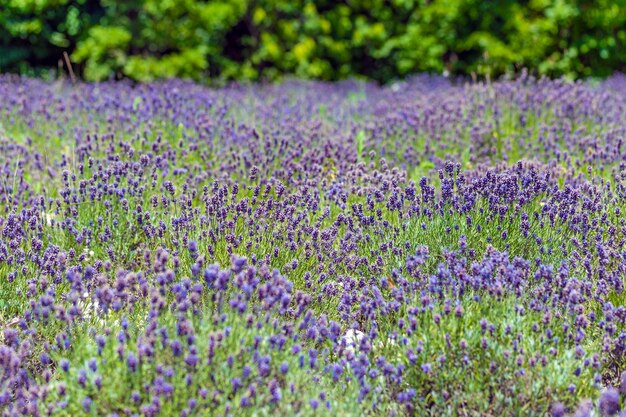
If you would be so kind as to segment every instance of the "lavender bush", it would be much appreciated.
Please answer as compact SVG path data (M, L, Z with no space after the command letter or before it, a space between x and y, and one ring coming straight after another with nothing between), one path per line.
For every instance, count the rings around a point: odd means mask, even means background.
M440 415L463 416L494 415L611 416L622 412L626 390L626 293L626 221L626 78L617 75L598 85L522 77L515 80L464 86L424 75L386 88L358 82L331 84L291 81L279 85L231 86L217 91L179 80L138 86L123 82L71 86L8 76L0 77L0 307L0 409L5 416L101 416Z

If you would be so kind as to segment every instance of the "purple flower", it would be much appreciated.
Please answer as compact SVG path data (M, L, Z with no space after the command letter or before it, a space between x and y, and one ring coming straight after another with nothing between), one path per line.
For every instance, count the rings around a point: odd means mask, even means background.
M137 369L138 361L135 355L131 353L129 353L127 359L127 364L128 368L131 372L135 372Z
M565 417L566 413L566 410L565 406L561 403L557 402L552 405L550 413L551 417Z
M199 361L198 357L194 354L191 353L186 356L185 357L185 363L189 366L193 368L197 365Z
M93 402L91 398L87 396L88 397L84 397L81 403L85 413L90 413L92 402Z
M599 402L599 406L602 416L612 416L618 413L620 409L620 397L619 393L615 388L609 387L601 394Z
M234 393L235 393L243 386L241 382L241 379L237 377L231 379L231 384L233 392Z

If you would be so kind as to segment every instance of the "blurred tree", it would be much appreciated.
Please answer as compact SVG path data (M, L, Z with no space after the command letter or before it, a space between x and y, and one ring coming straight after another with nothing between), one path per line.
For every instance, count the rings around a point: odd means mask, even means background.
M126 77L142 81L171 77L234 79L274 79L284 74L332 80L353 76L362 76L384 81L423 71L497 76L526 67L539 74L574 77L605 76L616 70L622 70L626 59L626 0L347 0L343 2L328 0L129 0L123 2L112 0L0 0L0 69L19 71L56 65L64 50L69 50L84 78L91 80Z
M63 51L71 51L75 48L77 37L101 18L103 10L98 0L0 0L0 69L24 72L30 72L34 68L54 68L63 57Z
M247 7L247 0L233 0L204 2L192 0L132 0L121 2L113 0L101 0L105 13L98 24L90 29L87 37L81 40L72 56L76 61L85 63L84 74L87 79L98 80L112 76L127 76L142 81L149 81L155 78L180 77L198 78L209 66L209 56L218 57L222 53L225 32L242 19Z

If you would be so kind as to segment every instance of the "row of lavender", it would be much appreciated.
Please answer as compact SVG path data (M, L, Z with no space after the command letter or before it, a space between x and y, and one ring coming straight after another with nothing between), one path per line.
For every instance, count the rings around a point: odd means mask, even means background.
M265 86L231 86L217 91L182 81L137 86L121 83L67 85L0 76L0 319L0 411L10 415L399 415L616 415L626 396L626 365L625 222L621 214L626 208L626 79L618 75L598 85L522 78L485 85L460 85L425 76L384 88L357 82L334 84L290 82Z

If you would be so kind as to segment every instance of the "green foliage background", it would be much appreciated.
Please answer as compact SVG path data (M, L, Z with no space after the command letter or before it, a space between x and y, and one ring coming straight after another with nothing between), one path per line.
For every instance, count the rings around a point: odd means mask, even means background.
M0 70L36 74L60 65L64 50L68 52L76 70L84 79L93 80L127 77L142 81L171 77L234 79L274 79L286 74L330 80L363 75L382 82L412 73L428 71L493 77L527 68L539 74L573 77L605 76L623 68L626 61L626 0L537 0L521 1L499 0L241 0L206 1L185 0L0 0Z

